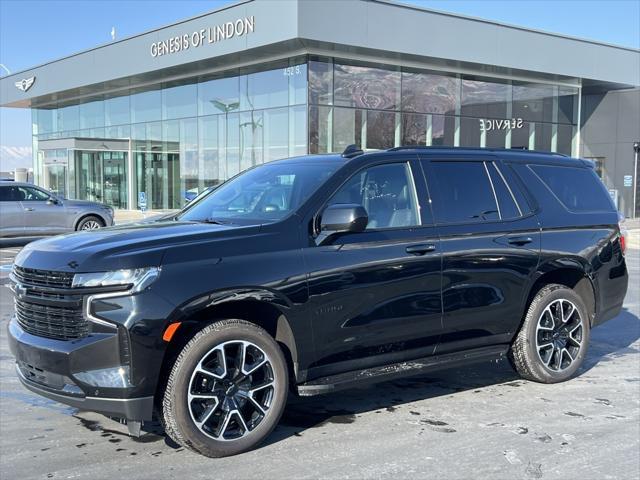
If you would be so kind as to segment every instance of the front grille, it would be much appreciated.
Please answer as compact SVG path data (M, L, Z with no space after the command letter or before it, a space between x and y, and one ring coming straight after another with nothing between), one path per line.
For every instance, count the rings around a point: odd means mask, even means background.
M14 266L13 274L22 291L16 298L15 304L17 321L26 332L39 336L59 340L71 340L86 337L89 332L89 324L83 315L82 304L82 296L68 293L72 285L73 273L31 269Z
M66 307L47 305L43 305L23 300L16 300L16 314L17 320L24 330L35 335L54 339L67 340L82 338L88 335L89 326L83 315L81 307Z
M17 280L24 284L29 285L46 287L51 288L71 288L74 275L73 273L54 271L30 269L17 266L14 266L13 273Z

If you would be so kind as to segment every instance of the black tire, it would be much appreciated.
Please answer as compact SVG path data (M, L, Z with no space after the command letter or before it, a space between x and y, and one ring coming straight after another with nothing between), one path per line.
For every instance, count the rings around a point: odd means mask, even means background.
M574 290L560 284L549 284L542 288L536 295L529 306L525 319L511 347L509 358L516 371L525 379L543 383L555 383L564 381L572 377L580 367L585 358L590 336L590 330L588 310L583 300ZM566 311L559 313L558 305ZM554 323L560 326L548 329ZM566 314L567 319L566 323L562 322ZM566 333L573 328L573 334ZM573 338L580 337L578 342ZM571 307L575 307L575 314Z
M285 408L288 391L288 369L282 350L272 337L263 328L244 320L228 319L216 322L197 332L180 353L173 366L168 378L162 404L163 424L168 435L178 444L209 457L222 457L236 454L255 448L270 434L277 424ZM229 378L233 376L253 383L256 374L256 381L264 383L273 382L266 393L269 397L268 402L259 404L263 409L269 404L261 419L260 414L253 401L245 398L246 392L237 390L238 386L226 386L234 380L211 378L195 371L202 360L203 366L212 360L218 362L218 368L223 368L220 363L220 352L233 352L239 343L251 344L243 347L245 354L252 348L256 356L263 354L264 365L261 372L244 375L241 368L239 373L231 356L225 360L223 372L228 372ZM194 386L205 388L208 380L211 387L208 396L217 392L215 400L188 400L188 394L195 393ZM242 424L249 427L237 438L225 438L225 416L232 418L226 425L235 424L239 435ZM260 419L250 429L253 420L229 412L247 410L254 409L253 414ZM205 418L201 430L195 420ZM202 413L197 419L194 411L199 409ZM239 406L243 399L246 399L243 407ZM233 357L238 359L239 352ZM261 363L259 358L255 363Z
M78 231L95 229L104 227L105 225L104 221L100 218L96 216L90 215L83 218L78 224L76 230ZM97 224L100 227L92 227ZM91 224L92 228L86 228Z

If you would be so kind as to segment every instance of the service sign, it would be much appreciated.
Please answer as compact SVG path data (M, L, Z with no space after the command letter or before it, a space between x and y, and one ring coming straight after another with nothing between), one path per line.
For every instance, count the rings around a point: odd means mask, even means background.
M196 31L179 35L155 42L150 45L150 53L153 58L157 57L177 53L209 44L213 44L236 37L241 37L254 32L255 28L255 20L254 16L250 16L231 21L218 25L201 29Z

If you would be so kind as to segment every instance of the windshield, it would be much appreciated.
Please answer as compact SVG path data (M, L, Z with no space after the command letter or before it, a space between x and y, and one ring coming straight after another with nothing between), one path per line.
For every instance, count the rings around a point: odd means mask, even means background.
M340 164L301 163L281 163L267 164L251 169L221 185L191 208L179 215L178 220L207 221L225 223L248 223L258 221L276 221L283 218L300 207L305 200L327 179L333 174Z

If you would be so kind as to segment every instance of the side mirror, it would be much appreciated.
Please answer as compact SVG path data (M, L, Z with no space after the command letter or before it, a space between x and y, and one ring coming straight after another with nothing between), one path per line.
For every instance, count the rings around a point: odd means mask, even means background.
M56 205L60 204L60 202L57 198L53 197L50 197L46 202L47 204L52 205Z
M320 232L316 240L316 244L320 245L329 239L339 234L348 233L357 233L365 230L368 223L368 215L365 209L362 205L354 204L335 204L327 207L322 214L320 226Z

